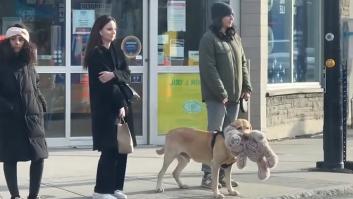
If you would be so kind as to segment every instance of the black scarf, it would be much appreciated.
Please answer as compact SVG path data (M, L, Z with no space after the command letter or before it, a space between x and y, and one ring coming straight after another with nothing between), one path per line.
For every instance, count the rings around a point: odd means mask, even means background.
M220 40L228 42L233 40L233 38L236 33L236 31L234 27L231 27L226 30L225 33L221 32L221 28L219 26L215 25L211 25L210 28L210 29Z

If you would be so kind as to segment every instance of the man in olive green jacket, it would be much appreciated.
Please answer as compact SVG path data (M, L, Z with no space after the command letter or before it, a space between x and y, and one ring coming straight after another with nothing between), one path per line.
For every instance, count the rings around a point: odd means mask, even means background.
M200 64L199 63L201 84L202 99L206 104L208 115L208 130L213 131L217 130L222 131L224 127L228 125L237 118L239 110L239 102L240 98L249 99L251 92L251 88L246 57L245 56L240 37L237 35L233 26L234 18L232 8L228 5L224 3L216 3L212 5L211 12L213 20L209 30L204 34L200 42L199 50ZM205 174L202 180L201 186L211 188L211 171L208 165L203 165L202 169ZM224 186L224 172L220 171L220 183ZM236 182L232 181L232 186L237 186Z

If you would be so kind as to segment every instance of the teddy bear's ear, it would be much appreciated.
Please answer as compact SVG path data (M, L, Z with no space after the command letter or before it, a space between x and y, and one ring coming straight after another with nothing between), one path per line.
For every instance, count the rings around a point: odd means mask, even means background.
M251 137L255 138L253 139L259 142L265 141L266 140L266 136L261 131L257 130L252 130L250 136L251 134Z

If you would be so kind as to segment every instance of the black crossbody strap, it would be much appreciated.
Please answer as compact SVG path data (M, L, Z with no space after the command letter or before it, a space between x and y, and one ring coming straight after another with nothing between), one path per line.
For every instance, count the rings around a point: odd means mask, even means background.
M217 131L217 133L212 133L211 147L213 150L216 141L216 137L219 135L222 135L223 139L224 137L224 133L221 131Z

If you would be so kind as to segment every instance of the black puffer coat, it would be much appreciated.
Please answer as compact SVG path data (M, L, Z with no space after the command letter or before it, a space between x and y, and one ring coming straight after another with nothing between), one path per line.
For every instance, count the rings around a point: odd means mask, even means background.
M38 88L39 77L36 72L33 66L26 65L23 61L14 57L10 59L6 59L1 53L1 48L0 51L0 162L9 161L21 161L36 160L48 157L47 145L45 140L43 112L46 108L46 104L44 99Z
M88 63L89 83L92 124L93 149L101 151L102 149L117 148L116 120L118 119L118 115L119 109L128 105L118 85L121 82L129 83L130 79L130 71L124 56L120 49L115 46L113 42L109 50L102 46L96 46L89 54ZM115 78L108 82L104 83L99 81L99 73L103 71L109 71L114 72ZM136 144L136 140L132 131L133 142Z

